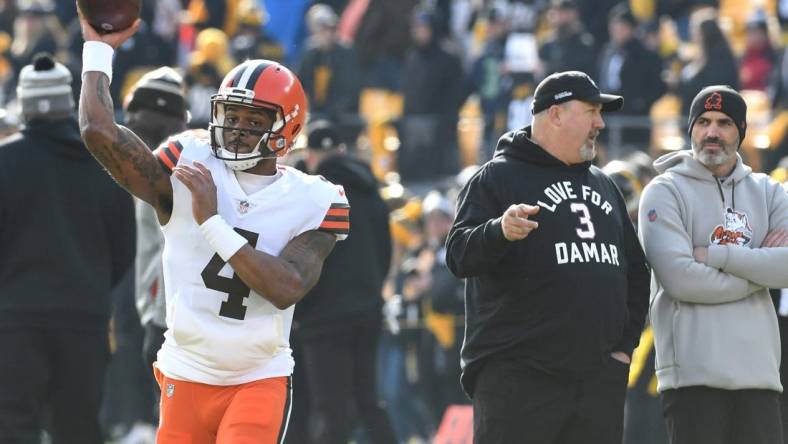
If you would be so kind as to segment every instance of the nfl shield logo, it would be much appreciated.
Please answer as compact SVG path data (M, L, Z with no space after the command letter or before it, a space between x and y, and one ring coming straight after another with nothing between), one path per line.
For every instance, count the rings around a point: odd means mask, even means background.
M173 394L174 396L175 385L171 383L167 383L166 386L166 394L168 398L172 398Z

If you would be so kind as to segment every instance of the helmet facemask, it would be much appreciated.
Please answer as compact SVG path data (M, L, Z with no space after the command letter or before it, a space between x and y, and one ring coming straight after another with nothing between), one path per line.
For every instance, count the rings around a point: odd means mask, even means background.
M249 98L248 93L252 93L252 91L235 88L228 88L232 94L216 94L211 98L212 112L212 121L209 126L212 149L216 158L223 160L230 169L241 171L249 169L257 165L262 159L275 159L286 153L286 143L281 134L285 121L281 106L275 104ZM273 122L270 129L266 130L226 126L227 105L241 106L266 112L272 116ZM257 143L249 153L239 153L237 146L235 151L228 149L226 135L236 131L240 133L239 137L246 137L246 135L259 136Z

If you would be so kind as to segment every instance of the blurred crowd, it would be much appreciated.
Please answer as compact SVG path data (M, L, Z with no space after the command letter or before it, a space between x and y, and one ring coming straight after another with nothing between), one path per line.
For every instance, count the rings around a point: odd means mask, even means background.
M455 196L479 165L493 157L497 139L506 131L530 124L530 102L535 85L553 71L582 70L595 79L603 91L625 96L623 113L607 118L597 163L617 181L635 223L640 190L655 174L651 161L662 153L686 148L686 117L692 97L705 85L727 84L742 92L748 104L749 129L740 152L748 165L781 181L788 180L788 121L788 0L323 0L143 0L141 30L117 51L111 92L118 116L131 87L146 73L161 66L172 66L184 76L192 128L206 128L210 118L209 99L228 70L247 58L274 59L294 69L309 97L310 119L331 119L353 154L370 162L390 211L394 258L383 294L384 330L379 352L379 389L400 442L427 440L437 433L448 406L468 403L459 386L459 355L464 325L463 282L450 273L445 262L445 241L454 217ZM52 54L73 73L75 95L79 92L82 41L74 2L55 0L0 0L0 135L13 133L20 124L15 88L20 70L42 50ZM131 356L140 356L138 320L120 307L133 308L131 301L118 301L116 331L118 361L111 371L105 419L108 437L131 440L130 433L140 423L152 423L151 401L134 387L149 382L132 371L148 371ZM659 408L654 406L653 359L647 330L635 356L630 382L633 392L627 412L627 443L664 442ZM298 441L297 416L290 428L291 442ZM295 163L301 156L297 150L286 162Z

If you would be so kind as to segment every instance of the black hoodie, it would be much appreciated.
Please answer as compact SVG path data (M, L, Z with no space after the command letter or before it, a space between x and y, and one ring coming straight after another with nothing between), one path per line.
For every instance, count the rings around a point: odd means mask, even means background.
M335 155L324 158L315 171L331 182L343 186L350 205L350 234L344 241L338 242L324 263L320 278L317 284L296 306L294 318L299 334L305 336L325 333L338 324L345 324L349 321L381 317L382 297L382 287L389 268L392 248L389 227L389 214L387 206L379 194L378 183L369 166L365 163L346 155Z
M133 262L135 247L134 213L131 197L116 184L87 151L83 144L75 117L58 120L33 120L19 133L0 141L0 327L16 325L89 329L106 329L110 313L110 292Z
M530 128L508 133L500 139L495 157L476 173L461 192L456 219L447 242L447 264L458 277L466 278L466 334L462 352L463 386L468 394L472 395L475 376L484 361L489 358L518 360L527 366L551 373L582 379L584 373L599 370L612 351L632 352L639 339L648 307L650 274L644 256L620 193L611 179L589 163L566 165L530 140ZM521 203L540 205L540 212L530 218L540 225L523 240L512 242L505 239L501 226L501 216L510 205Z

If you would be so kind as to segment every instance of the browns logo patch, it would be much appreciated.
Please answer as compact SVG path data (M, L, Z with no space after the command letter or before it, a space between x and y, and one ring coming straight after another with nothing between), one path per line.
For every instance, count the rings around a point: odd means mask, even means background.
M713 230L710 236L710 243L714 245L725 245L729 244L733 245L744 246L748 245L751 241L753 236L753 232L746 213L727 208L726 211L724 224L717 225Z
M707 98L704 104L704 108L707 110L722 110L722 96L718 92L714 92Z

